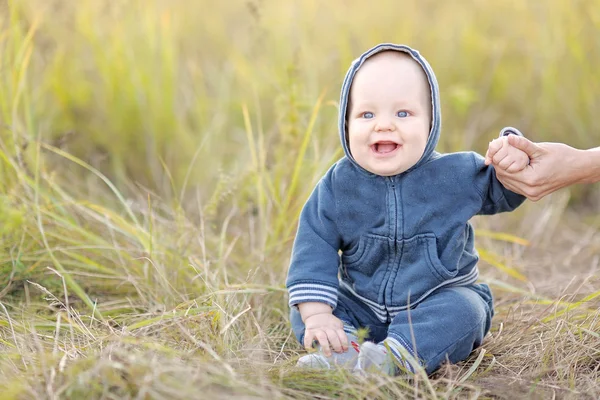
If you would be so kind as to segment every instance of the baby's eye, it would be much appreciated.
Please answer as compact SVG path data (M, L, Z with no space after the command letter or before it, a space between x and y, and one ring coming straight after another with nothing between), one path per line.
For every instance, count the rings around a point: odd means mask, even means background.
M403 118L408 117L408 115L409 115L407 111L398 111L397 114L398 117Z
M370 119L374 117L374 114L371 112L364 112L363 114L362 112L362 117L366 119Z

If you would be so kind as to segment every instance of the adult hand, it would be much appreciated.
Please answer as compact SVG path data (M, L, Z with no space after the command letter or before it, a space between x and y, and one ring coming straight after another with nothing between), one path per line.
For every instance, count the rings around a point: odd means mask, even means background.
M522 171L511 173L501 168L495 168L497 177L504 186L510 190L525 196L532 201L536 201L559 189L581 181L586 177L587 172L585 166L578 159L581 151L560 143L534 143L525 138L510 134L507 138L509 144L527 153L530 159L530 164ZM503 148L501 140L497 139L489 145L485 164L498 166L504 155L499 151Z

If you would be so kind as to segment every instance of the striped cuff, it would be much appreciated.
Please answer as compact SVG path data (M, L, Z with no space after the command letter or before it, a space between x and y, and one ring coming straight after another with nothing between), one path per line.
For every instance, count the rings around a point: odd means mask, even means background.
M500 132L499 137L509 136L509 135L513 134L519 136L524 137L524 136L517 128L511 127L504 127Z
M299 283L288 286L289 296L289 303L290 307L301 303L312 302L319 302L329 304L334 310L337 304L337 288L331 286L315 283Z
M349 335L353 335L354 337L358 337L358 333L356 328L350 324L349 324L344 321L342 321L343 323L343 329L345 333Z
M420 360L416 357L410 344L399 335L390 334L384 341L389 347L393 354L400 364L402 366L409 372L415 373L418 368L422 367Z

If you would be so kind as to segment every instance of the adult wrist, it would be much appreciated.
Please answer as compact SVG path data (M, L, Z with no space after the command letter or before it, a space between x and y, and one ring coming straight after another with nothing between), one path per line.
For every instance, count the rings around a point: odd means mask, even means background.
M584 183L595 183L600 182L600 147L587 150L581 150L577 156L582 160L584 160L582 167L584 170L585 174L581 182Z

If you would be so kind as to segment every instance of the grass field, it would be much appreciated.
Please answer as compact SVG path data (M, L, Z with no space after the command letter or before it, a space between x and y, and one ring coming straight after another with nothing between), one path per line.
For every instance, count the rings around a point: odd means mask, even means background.
M215 398L557 398L600 398L600 193L597 186L576 187L527 204L511 214L475 219L482 281L489 283L496 297L496 313L490 337L462 364L444 367L430 378L419 373L413 380L384 377L358 378L338 370L316 375L294 369L295 361L303 352L289 329L285 278L299 211L318 178L342 153L336 126L337 103L342 77L351 61L368 47L383 41L406 43L420 50L436 71L442 92L443 128L438 151L474 150L481 153L504 125L516 126L535 141L561 141L582 149L599 146L600 62L600 1L383 0L370 3L353 0L235 0L224 2L169 0L0 0L0 398L178 399Z

